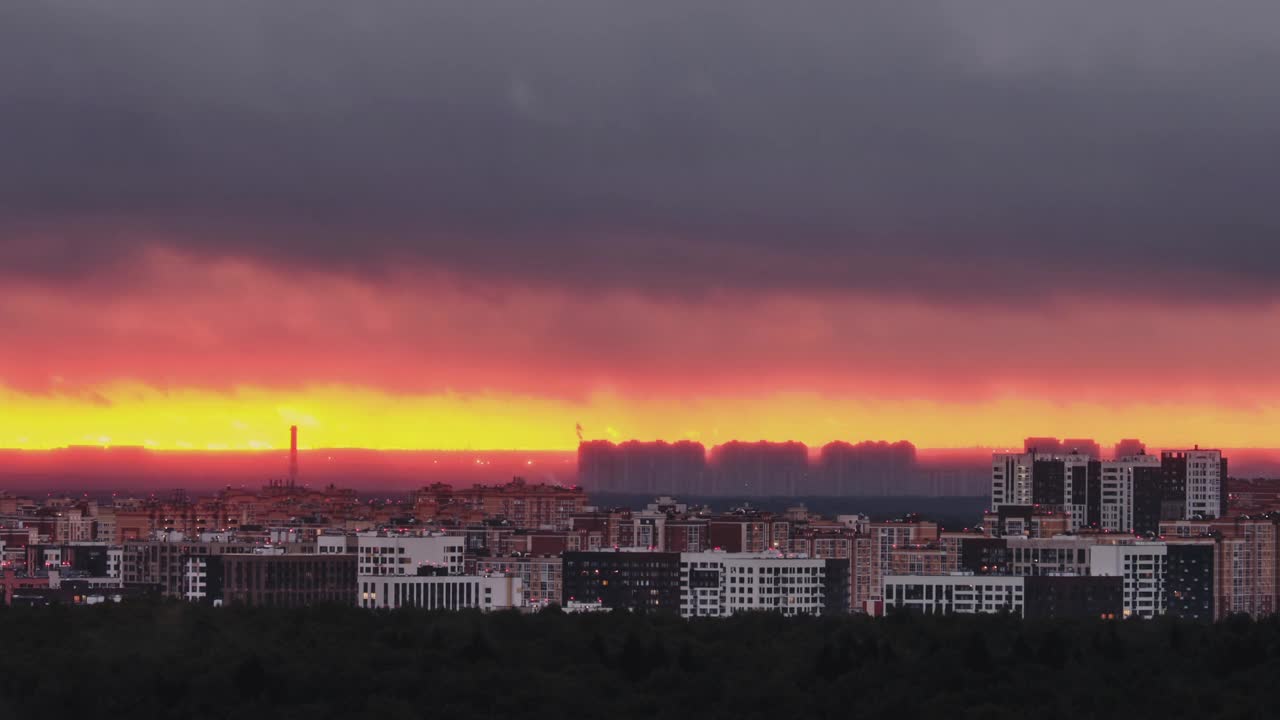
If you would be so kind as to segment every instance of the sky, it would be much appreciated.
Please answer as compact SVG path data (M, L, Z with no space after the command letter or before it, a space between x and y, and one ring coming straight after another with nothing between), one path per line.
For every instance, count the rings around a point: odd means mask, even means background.
M0 447L33 449L88 444L204 449L278 449L296 423L307 447L568 449L587 439L910 440L923 447L1009 446L1032 434L1239 447L1280 445L1280 207L1274 155L1280 144L1280 6L1270 0L1018 0L821 2L544 0L540 2L263 0L21 0L0 4Z

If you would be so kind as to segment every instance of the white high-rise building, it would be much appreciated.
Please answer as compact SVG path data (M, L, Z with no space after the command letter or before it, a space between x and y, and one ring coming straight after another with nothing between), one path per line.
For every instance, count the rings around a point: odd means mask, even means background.
M1035 455L1031 453L993 453L993 464L991 510L995 511L1006 505L1032 505L1032 474Z
M1003 506L1026 506L1037 505L1069 514L1071 519L1070 530L1079 530L1087 524L1089 463L1097 459L1085 454L1043 454L1026 452L993 454L991 510L996 512ZM1044 477L1036 478L1036 462L1040 462Z
M1075 532L1085 527L1087 523L1089 463L1097 459L1085 455L1074 454L1061 457L1064 467L1064 492L1061 510L1069 514L1071 531Z
M1160 458L1152 455L1139 455L1102 462L1100 513L1100 528L1107 531L1118 532L1131 532L1134 526L1134 469L1138 467L1159 467L1161 463Z
M1197 448L1192 450L1166 451L1162 453L1162 459L1169 471L1175 475L1184 471L1181 463L1185 463L1186 518L1215 518L1222 516L1222 486L1224 479L1224 462L1220 450L1202 450Z

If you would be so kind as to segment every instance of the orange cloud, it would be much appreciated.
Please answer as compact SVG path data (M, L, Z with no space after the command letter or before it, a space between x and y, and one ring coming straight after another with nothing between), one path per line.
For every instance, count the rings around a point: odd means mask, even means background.
M286 391L250 387L230 391L166 390L124 383L98 390L112 402L108 408L76 397L29 395L0 390L0 446L36 449L78 444L147 446L156 449L261 449L285 447L288 425L300 424L304 447L356 447L376 449L572 449L577 443L575 424L580 421L588 438L626 437L680 439L697 427L700 440L710 445L736 438L798 440L815 446L836 439L907 438L926 448L1019 444L1024 436L1038 432L1068 436L1094 436L1105 442L1137 433L1157 445L1274 446L1274 428L1280 426L1280 402L1245 410L1191 402L1063 403L1009 396L967 403L951 403L926 400L866 400L809 393L764 393L747 396L626 397L598 392L580 401L499 393L392 394L383 391L336 386L318 386Z
M733 438L795 439L815 444L834 439L905 438L922 445L1016 444L1024 435L1139 436L1158 444L1274 445L1280 389L1274 370L1280 335L1280 308L1273 306L1182 306L1063 302L1039 307L944 306L855 294L708 294L670 299L622 292L598 294L509 285L418 268L372 280L230 260L206 263L172 252L152 251L128 277L61 287L14 281L0 289L0 446L43 447L102 442L173 448L255 448L278 444L282 426L299 423L311 445L387 448L570 448L576 443L575 422L597 437L698 437L709 444Z

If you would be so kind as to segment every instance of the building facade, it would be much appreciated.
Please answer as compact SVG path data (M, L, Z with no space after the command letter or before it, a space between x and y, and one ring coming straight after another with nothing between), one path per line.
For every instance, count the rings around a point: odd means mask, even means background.
M563 562L561 556L526 556L522 557L478 558L473 561L474 568L469 568L467 574L482 575L507 575L519 577L522 582L525 602L532 606L540 606L563 603Z
M457 536L435 535L410 535L394 533L362 533L357 536L356 550L358 558L358 570L360 575L416 576L422 567L443 568L450 575L461 575L464 569L465 538Z
M604 551L600 552L568 552L563 555L563 573L564 585L562 596L563 602L601 602L605 607L639 610L679 612L681 605L681 570L679 553L636 551Z
M1090 574L1090 554L1095 542L1092 538L1072 536L1060 536L1050 538L1006 537L1009 574L1028 577L1058 575L1086 576Z
M874 605L882 601L883 577L891 574L894 552L898 547L920 546L938 542L939 531L936 523L909 518L903 520L870 522L866 526L866 534L855 539L855 554L853 566L854 584L854 611L875 614Z
M1209 621L1216 619L1215 584L1215 560L1218 550L1216 541L1212 538L1172 540L1166 543L1168 560L1166 577L1167 615L1192 620Z
M360 607L372 609L393 609L409 607L431 610L454 610L477 609L485 612L518 608L524 605L522 581L519 577L505 576L399 576L373 575L357 577L358 590L354 598Z
M1169 486L1180 486L1185 497L1185 510L1182 518L1217 518L1223 514L1223 486L1227 473L1227 463L1220 450L1203 450L1197 449L1166 451L1161 454L1161 461Z
M827 560L787 557L777 553L740 553L704 552L680 554L680 612L683 617L726 617L740 612L766 610L788 615L822 615L827 607Z
M1161 465L1159 457L1142 455L1102 462L1100 514L1099 530L1128 533L1135 531L1134 507L1135 473L1140 477L1149 477L1151 472L1159 472ZM1144 486L1140 479L1139 485Z
M1113 620L1123 617L1123 578L1117 577L1066 576L1039 575L1026 577L1024 585L1024 619L1096 619Z
M895 611L906 611L924 614L992 614L1005 612L1022 616L1025 600L1025 579L1020 577L996 576L976 576L958 573L949 575L925 576L885 576L883 587L884 602L874 614L882 615Z
M228 604L279 607L301 607L319 604L353 604L353 589L356 584L356 559L354 555L267 554L201 556L193 560L205 564L204 585L191 585L189 600L217 605Z
M1123 578L1123 617L1151 618L1165 613L1167 608L1166 584L1167 566L1167 545L1162 542L1126 542L1126 543L1094 545L1090 553L1090 574L1096 576L1115 576Z

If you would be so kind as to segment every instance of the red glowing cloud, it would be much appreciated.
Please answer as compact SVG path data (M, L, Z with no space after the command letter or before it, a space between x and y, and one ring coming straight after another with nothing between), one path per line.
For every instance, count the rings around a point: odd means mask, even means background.
M274 442L277 425L311 417L313 443L389 447L572 447L572 426L581 420L598 436L799 439L814 443L840 438L907 437L925 445L1011 444L1032 431L1105 437L1138 434L1154 442L1263 443L1280 410L1280 387L1271 371L1280 336L1256 328L1280 326L1276 307L1163 306L1061 300L1031 308L953 305L861 294L720 292L667 298L621 290L601 293L504 283L417 266L378 277L315 271L240 259L206 260L168 250L151 250L121 279L68 285L29 281L7 283L0 292L6 341L0 351L0 383L11 411L0 430L0 447L109 442L175 447L255 447Z

